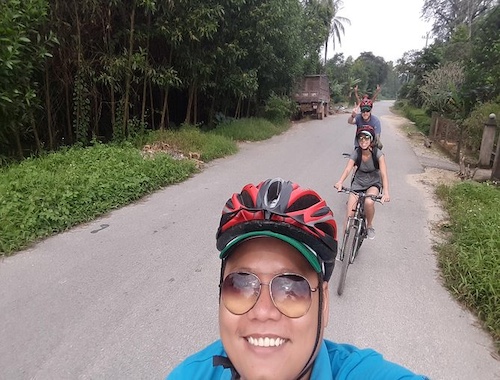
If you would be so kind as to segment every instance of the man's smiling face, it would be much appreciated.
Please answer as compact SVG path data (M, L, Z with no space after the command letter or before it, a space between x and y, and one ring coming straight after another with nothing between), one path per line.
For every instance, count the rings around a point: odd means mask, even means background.
M260 295L254 306L247 312L241 315L235 315L226 308L222 299L219 308L219 325L221 338L225 349L231 361L243 379L271 379L275 380L296 378L306 364L314 349L318 324L318 314L320 291L311 292L311 304L306 314L298 318L290 318L282 314L276 307L271 298L268 284L276 275L284 273L294 273L305 277L312 288L318 287L318 275L304 257L297 250L287 243L271 237L259 237L244 241L237 246L227 260L224 272L224 278L234 272L243 272L255 274L262 283ZM326 281L323 285L324 305L322 319L323 328L328 322L328 289Z

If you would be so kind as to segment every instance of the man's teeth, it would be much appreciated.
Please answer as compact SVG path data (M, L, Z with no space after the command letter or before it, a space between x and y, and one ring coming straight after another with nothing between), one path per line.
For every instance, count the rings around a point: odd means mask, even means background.
M250 344L255 346L262 347L277 347L281 345L285 342L285 339L279 338L271 338L267 337L263 338L258 338L248 337L247 340Z

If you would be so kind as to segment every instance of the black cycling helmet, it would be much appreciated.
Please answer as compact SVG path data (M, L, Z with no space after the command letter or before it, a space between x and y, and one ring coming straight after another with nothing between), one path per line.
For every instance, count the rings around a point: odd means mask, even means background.
M217 245L222 260L226 259L237 244L253 236L272 236L282 240L294 246L308 261L318 274L322 275L323 280L328 281L333 271L337 249L337 228L332 211L318 194L312 190L300 187L298 184L278 178L265 180L258 185L248 184L239 193L235 193L226 203L223 209L219 227L216 235Z

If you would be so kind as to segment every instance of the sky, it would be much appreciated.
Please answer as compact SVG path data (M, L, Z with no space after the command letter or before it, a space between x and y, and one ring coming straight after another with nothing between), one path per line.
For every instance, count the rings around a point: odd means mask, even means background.
M432 23L424 22L420 17L424 0L344 0L344 5L339 11L337 15L351 20L351 26L344 23L345 33L341 38L341 46L336 41L335 53L329 41L327 58L331 58L336 53L344 53L344 59L351 55L355 60L363 52L371 52L376 56L381 56L386 61L396 62L406 52L413 49L422 50L426 45L426 35L431 29ZM428 39L428 44L432 44L432 39Z

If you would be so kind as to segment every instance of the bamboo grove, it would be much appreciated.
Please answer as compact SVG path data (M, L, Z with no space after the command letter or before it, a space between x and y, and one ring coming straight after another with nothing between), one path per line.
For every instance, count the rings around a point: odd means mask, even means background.
M327 1L267 0L3 0L0 5L0 161L8 157L26 157L33 153L56 149L63 145L86 144L93 139L107 141L127 138L145 129L172 128L183 123L210 126L222 117L255 116L271 95L289 94L297 77L307 72L316 72L320 66L319 52L328 36L332 11L326 9L334 3Z

